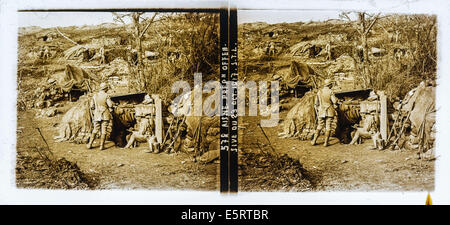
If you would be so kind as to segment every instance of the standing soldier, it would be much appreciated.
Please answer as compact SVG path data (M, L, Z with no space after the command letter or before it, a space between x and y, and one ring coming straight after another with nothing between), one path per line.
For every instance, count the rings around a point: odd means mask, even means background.
M324 83L324 87L318 91L316 98L315 96L315 101L314 105L318 120L318 125L314 134L313 140L311 142L312 145L315 145L317 140L325 123L325 138L324 147L328 147L328 142L331 130L331 124L333 119L337 114L335 109L337 103L337 99L331 89L332 83L330 79L326 79Z
M94 128L92 132L91 136L87 145L87 148L90 149L95 138L99 130L101 131L100 150L103 150L107 132L107 128L112 117L111 113L112 111L113 104L109 97L107 93L108 88L106 83L100 83L100 91L93 96L90 102L90 108L93 112L93 120Z
M276 52L275 48L275 44L272 42L270 42L269 45L269 56L274 56L275 54L275 50Z
M103 44L99 51L100 59L100 65L105 63L105 56L104 47L105 47Z
M329 40L325 48L327 54L327 58L325 59L330 60L332 59L331 48L331 43Z
M50 54L48 46L45 46L44 49L44 53L43 54L44 60L48 60L50 58Z

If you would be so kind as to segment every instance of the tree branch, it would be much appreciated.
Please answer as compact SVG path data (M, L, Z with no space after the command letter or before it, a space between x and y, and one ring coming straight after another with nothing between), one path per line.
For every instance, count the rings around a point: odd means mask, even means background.
M368 34L372 28L374 24L375 24L379 17L379 15L382 13L378 13L372 21L370 25L368 27L365 32L365 34Z
M139 38L142 38L143 36L146 32L149 27L153 22L155 18L158 14L159 13L154 13L153 17L152 17L143 30L142 30L140 35Z
M64 38L72 43L76 45L80 45L78 43L72 40L62 33L58 28L59 27L56 27L56 31Z
M125 22L122 18L129 15L121 15L115 12L112 12L113 16L114 16L113 20L116 21L120 22L125 25L127 24Z

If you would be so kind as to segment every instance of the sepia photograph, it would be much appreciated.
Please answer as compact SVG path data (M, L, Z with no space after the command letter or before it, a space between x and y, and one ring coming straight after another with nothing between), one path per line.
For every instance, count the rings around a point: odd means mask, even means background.
M240 170L239 191L282 191L286 192L321 191L433 191L435 180L435 156L434 152L436 113L435 99L437 82L437 16L430 14L403 14L376 12L323 10L238 10L239 68L241 85L239 92L246 99L240 110L244 116L239 118L239 166ZM279 120L274 125L264 126L262 121L271 117ZM265 92L261 92L261 82L278 88Z
M278 216L297 216L282 209L271 209L269 205L398 204L433 205L448 204L450 199L449 129L449 74L450 5L443 0L424 1L394 0L361 1L357 0L278 1L256 0L200 0L60 1L0 0L0 38L2 82L0 81L2 126L0 140L0 204L123 204L180 205L176 210L157 206L152 213L181 222L241 222L241 215L248 223L258 213L271 220ZM216 210L213 206L228 205Z
M189 114L190 101L195 97L188 89L194 85L194 75L199 74L202 80L219 80L219 11L144 11L43 11L23 10L18 12L17 103L17 148L15 175L17 188L48 189L134 189L157 190L191 190L214 191L218 189L219 149L219 117ZM183 91L176 83L183 82Z

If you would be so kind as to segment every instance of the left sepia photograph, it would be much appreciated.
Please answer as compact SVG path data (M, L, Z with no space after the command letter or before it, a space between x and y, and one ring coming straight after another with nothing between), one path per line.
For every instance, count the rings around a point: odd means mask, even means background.
M129 189L218 191L219 182L219 116L214 112L207 115L191 113L191 101L195 102L193 91L198 85L194 80L219 81L220 29L220 11L128 11L19 11L17 71L17 145L15 180L17 188L46 189ZM218 96L213 87L201 93L204 101L211 100L208 96Z

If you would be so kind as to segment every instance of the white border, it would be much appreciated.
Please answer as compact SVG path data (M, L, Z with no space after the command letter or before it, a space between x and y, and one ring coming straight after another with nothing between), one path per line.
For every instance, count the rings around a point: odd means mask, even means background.
M261 192L224 195L217 192L182 191L145 191L111 190L91 191L27 190L15 188L14 176L15 158L16 101L17 16L16 9L75 8L175 8L214 8L229 5L226 1L217 1L213 3L206 1L153 1L143 0L121 1L115 0L107 1L103 0L91 1L84 0L76 1L47 0L35 1L8 1L0 0L1 66L1 75L0 90L2 123L0 137L0 203L5 204L264 204L416 204L421 205L425 203L427 192L322 192L300 193ZM289 1L251 0L249 1L231 1L230 5L235 6L239 9L269 9L290 10L294 9L319 10L362 10L372 12L380 11L384 12L437 14L438 18L438 83L436 104L438 109L437 116L437 131L436 154L438 158L436 162L435 190L431 194L433 204L450 204L450 162L448 146L450 146L450 130L445 128L450 122L450 106L445 104L446 100L450 95L449 87L450 57L449 32L450 22L449 17L450 3L444 0L422 1L352 1L348 0L338 1L327 0L305 1Z

